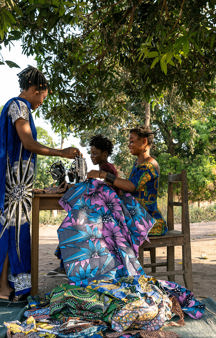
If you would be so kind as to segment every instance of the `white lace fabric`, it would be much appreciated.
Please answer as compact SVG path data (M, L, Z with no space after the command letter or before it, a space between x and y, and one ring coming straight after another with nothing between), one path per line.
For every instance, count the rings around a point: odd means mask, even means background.
M12 122L13 124L20 118L22 118L28 121L29 121L29 111L27 106L23 101L19 101L20 106L20 110L19 107L15 101L13 101L10 106L8 111L8 115L12 118Z

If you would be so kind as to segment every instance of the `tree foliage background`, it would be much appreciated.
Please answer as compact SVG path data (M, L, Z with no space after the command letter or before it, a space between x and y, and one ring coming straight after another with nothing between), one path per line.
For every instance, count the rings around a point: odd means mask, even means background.
M126 175L130 169L132 161L128 153L127 142L128 129L145 121L145 102L151 103L151 125L157 132L154 153L161 166L161 190L165 189L166 173L187 168L190 183L191 199L196 200L211 199L215 198L215 136L216 132L215 115L215 79L216 67L215 58L216 54L215 43L216 32L215 17L215 1L193 0L117 0L91 1L23 0L15 1L1 1L0 14L0 35L1 43L8 47L13 40L22 39L23 51L26 55L35 54L39 68L49 77L52 94L44 105L42 113L46 119L50 120L55 130L64 134L72 131L81 137L84 144L91 135L100 132L110 137L116 144L113 160ZM1 60L11 66L16 66L13 60Z
M55 160L51 157L38 155L37 158L37 164L36 168L37 174L35 180L35 185L34 183L35 188L44 188L52 185L54 182L49 171L50 168L54 161ZM57 146L56 144L46 130L41 127L37 127L37 136L38 142L42 143L43 145L54 148Z

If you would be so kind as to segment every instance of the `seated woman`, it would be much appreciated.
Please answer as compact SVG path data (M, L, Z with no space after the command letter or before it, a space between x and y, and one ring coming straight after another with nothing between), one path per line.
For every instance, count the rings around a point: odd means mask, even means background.
M112 154L113 146L112 142L107 138L101 135L96 135L91 138L89 143L92 163L95 165L99 165L99 170L101 171L102 170L106 172L109 172L117 176L117 171L113 164L109 163L108 161L108 157ZM55 251L55 254L60 261L60 266L55 269L50 271L47 275L56 275L60 276L60 275L65 273L65 271L61 254L61 251L59 246L58 245ZM117 194L118 193L118 189L116 189Z
M101 135L96 135L91 138L90 143L91 160L94 165L99 165L99 170L102 171L109 172L117 176L117 171L113 164L109 163L108 161L108 157L112 154L113 146L112 142L107 138Z
M113 145L111 141L107 138L101 135L96 135L91 138L90 143L91 160L94 165L99 165L99 178L100 176L100 172L102 171L113 174L117 177L118 173L115 167L112 163L108 162L108 158L112 153L113 149ZM120 193L120 189L117 188L112 186L118 195ZM107 183L111 185L110 181L105 183Z
M166 223L159 210L157 204L157 197L160 169L157 162L150 154L150 150L153 143L154 135L152 131L148 128L142 127L138 127L130 130L129 147L131 154L137 157L128 180L122 179L114 175L106 173L105 171L98 172L100 171L93 170L88 173L88 178L95 178L100 177L113 184L113 186L132 193L132 194L146 210L156 221L156 223L148 235L164 235L167 231Z

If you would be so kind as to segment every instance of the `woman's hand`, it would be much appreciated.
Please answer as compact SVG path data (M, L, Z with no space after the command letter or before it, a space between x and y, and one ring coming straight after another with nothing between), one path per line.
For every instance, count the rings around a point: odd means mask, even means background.
M41 144L35 140L33 138L29 122L29 121L26 120L21 118L15 122L15 126L19 137L25 149L29 151L40 155L49 156L58 156L73 159L77 156L81 156L79 149L73 147L69 147L64 149L58 149L50 148Z
M87 173L87 178L91 178L95 179L99 177L99 171L97 170L91 170L91 171Z
M67 147L69 148L65 148L61 150L61 156L65 158L73 159L77 156L80 156L81 154L81 152L79 151L80 150L74 147Z
M113 176L115 177L115 178L112 184L113 185L118 188L122 189L122 190L130 192L134 192L136 189L135 185L130 181L128 180ZM106 179L107 175L107 172L103 171L95 170L91 170L91 171L87 173L87 178L92 178L94 179L99 178ZM105 181L106 185L107 184L109 183Z

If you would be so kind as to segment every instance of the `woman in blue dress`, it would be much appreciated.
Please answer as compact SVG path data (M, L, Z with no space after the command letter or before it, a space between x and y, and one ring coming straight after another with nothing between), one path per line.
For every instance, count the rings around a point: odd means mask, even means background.
M36 158L36 154L48 156L59 156L69 158L73 158L79 154L79 150L75 148L71 147L63 149L53 149L45 146L37 142L37 133L32 116L31 111L36 109L42 104L48 93L48 84L44 75L37 69L31 66L29 66L18 74L19 82L21 91L20 95L9 100L4 106L0 116L0 170L1 174L0 187L0 299L8 299L29 294L31 287L31 282L30 273L31 269L30 240L30 227L31 195L33 184L35 166Z

